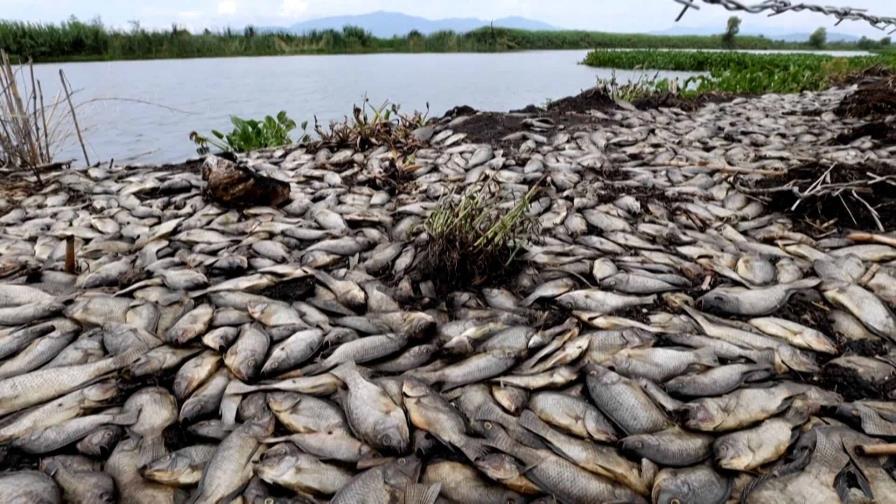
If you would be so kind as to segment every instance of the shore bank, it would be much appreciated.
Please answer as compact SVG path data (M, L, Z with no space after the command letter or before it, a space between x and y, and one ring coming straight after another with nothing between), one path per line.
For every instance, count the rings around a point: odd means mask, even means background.
M596 91L511 113L479 113L463 106L416 132L402 147L297 146L239 155L237 165L289 184L289 200L280 207L225 208L206 199L201 160L174 166L98 166L45 173L45 189L0 194L3 360L0 364L0 416L15 413L100 385L54 378L74 366L103 367L102 395L92 410L107 413L95 429L115 432L47 441L39 423L0 427L0 436L15 429L21 441L7 440L0 489L28 488L45 494L84 490L61 477L31 471L77 451L91 455L80 472L107 475L124 503L150 491L172 502L195 488L204 498L308 496L354 503L372 480L383 501L409 490L465 503L489 494L516 503L552 495L562 502L693 502L817 501L851 493L882 501L896 498L885 457L859 456L855 447L881 444L896 431L893 413L896 276L894 166L887 105L893 101L891 77L866 75L848 87L796 94L726 97L683 107L685 102L617 103ZM540 187L528 210L540 229L524 247L512 277L443 292L438 278L422 276L414 265L433 243L424 228L429 214L452 195L483 184L490 186L493 206L509 211L536 186ZM65 273L70 240L78 272ZM178 466L161 459L167 452L189 462Z

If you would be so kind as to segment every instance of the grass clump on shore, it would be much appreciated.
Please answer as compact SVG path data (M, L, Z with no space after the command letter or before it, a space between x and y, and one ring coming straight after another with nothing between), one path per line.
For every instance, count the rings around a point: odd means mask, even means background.
M295 122L287 116L286 111L280 111L276 117L267 116L262 120L243 119L236 116L231 116L233 130L227 134L217 130L212 131L213 137L205 137L194 131L190 135L190 139L198 146L197 151L201 154L208 154L210 146L225 152L234 152L243 153L255 150L282 146L291 144L292 140L289 135L297 126ZM305 129L307 125L303 124L301 128Z
M354 105L352 116L340 121L333 121L326 126L316 123L314 128L323 146L338 148L350 148L362 151L375 147L386 146L392 150L401 152L412 151L417 143L412 132L426 124L428 112L415 112L411 114L402 114L398 105L387 102L378 107L371 105L367 98L361 105Z
M32 58L36 61L64 61L208 57L389 52L487 52L544 49L644 48L700 49L721 49L731 46L722 35L700 36L667 36L595 32L571 30L533 31L495 27L485 27L465 33L442 31L426 35L416 31L400 37L378 38L361 28L348 26L340 30L315 30L302 34L261 30L249 26L239 31L228 28L215 32L207 30L196 34L174 25L168 30L144 29L136 22L128 31L107 27L98 19L85 22L73 17L67 21L57 24L0 21L0 47L19 57ZM736 44L739 49L807 49L807 43L782 42L760 37L738 36ZM828 44L828 48L859 49L857 44Z
M532 200L539 190L539 186L535 186L508 210L503 209L497 193L499 189L490 184L486 183L472 186L460 194L450 194L443 197L424 223L424 229L430 238L418 264L418 270L425 278L433 281L437 286L450 289L455 287L484 285L511 274L522 247L533 238L537 229L537 220L528 213Z
M587 55L584 63L588 66L632 69L704 72L708 74L686 79L680 86L683 94L724 93L746 94L787 93L822 90L851 74L860 72L877 65L894 66L895 58L884 56L852 57L848 58L809 54L755 54L730 52L648 51L628 51L594 50Z

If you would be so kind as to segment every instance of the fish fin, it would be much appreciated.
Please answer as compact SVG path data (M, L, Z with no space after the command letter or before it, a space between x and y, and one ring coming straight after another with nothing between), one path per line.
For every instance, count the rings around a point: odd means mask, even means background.
M420 484L413 483L407 485L405 491L404 504L434 504L438 498L441 490L441 481L432 485Z
M139 410L135 411L129 411L118 414L113 416L109 423L116 425L120 425L125 426L132 425L137 422L139 415Z
M457 446L472 463L485 456L487 449L483 441L475 438L465 438L462 443Z
M821 283L821 279L816 277L811 277L798 280L784 285L788 290L797 290L813 288L817 286Z
M648 458L642 458L641 463L640 476L640 480L643 484L645 489L652 488L654 481L659 470L659 466Z
M138 444L138 467L143 467L165 456L167 452L162 435L160 433L157 435L143 437Z
M258 386L250 385L240 381L236 379L232 379L227 386L225 390L225 395L240 395L252 393L260 389Z
M281 436L277 437L273 437L262 439L260 443L267 444L275 444L285 442L289 442L292 440L292 436Z
M519 417L519 425L532 432L543 437L544 437L544 434L548 434L550 427L538 417L535 413L530 410L524 410Z
M696 350L694 353L697 359L697 363L702 366L709 367L717 367L719 364L718 358L717 356L711 347L704 347Z
M329 372L344 382L348 375L359 372L356 363L352 360L350 360L341 364Z

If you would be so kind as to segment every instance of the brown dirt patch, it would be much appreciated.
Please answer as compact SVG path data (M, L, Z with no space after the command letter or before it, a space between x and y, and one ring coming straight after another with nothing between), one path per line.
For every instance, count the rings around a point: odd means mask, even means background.
M889 145L896 144L896 126L886 121L874 121L854 128L837 136L835 142L841 145L847 145L861 138L868 137L879 142L884 145Z
M896 167L880 163L871 163L827 166L812 162L791 169L780 176L762 178L756 184L758 195L764 196L770 209L788 214L808 223L810 228L818 232L833 226L862 230L879 230L875 218L874 211L886 231L896 229Z
M577 95L560 99L552 102L548 105L548 110L552 112L565 113L574 113L585 114L592 110L604 110L617 108L617 106L611 97L598 88L591 88Z
M707 104L712 103L727 103L741 96L741 95L726 93L707 93L699 95L695 97L685 97L672 93L665 92L652 95L635 101L632 105L641 110L645 110L661 108L677 108L687 112L691 112L697 110Z
M838 115L848 117L863 117L896 114L896 77L890 76L885 78L880 77L862 81L855 92L845 97L835 111Z
M495 145L502 143L504 137L527 129L522 125L525 116L494 112L483 112L472 116L454 128L454 132L467 134L467 138L476 143L484 143Z

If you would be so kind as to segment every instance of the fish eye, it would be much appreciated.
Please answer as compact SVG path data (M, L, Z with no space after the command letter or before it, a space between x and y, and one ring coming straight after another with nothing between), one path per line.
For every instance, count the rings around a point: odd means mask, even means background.
M674 499L671 499L669 504L681 504L681 500L677 498L672 498Z
M406 460L407 459L401 458L396 462L400 465L406 465Z

